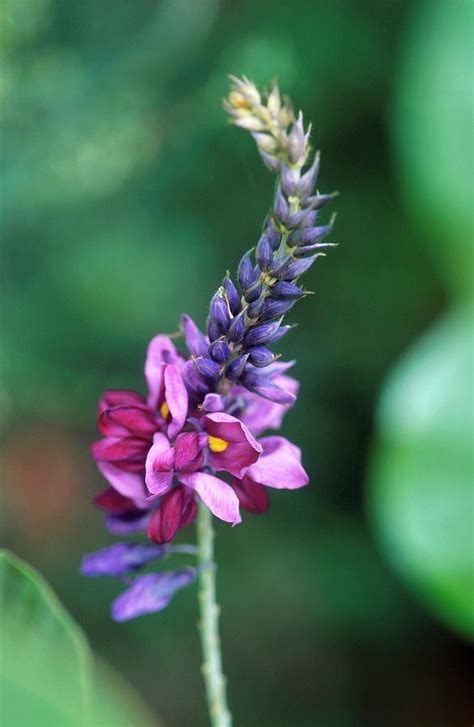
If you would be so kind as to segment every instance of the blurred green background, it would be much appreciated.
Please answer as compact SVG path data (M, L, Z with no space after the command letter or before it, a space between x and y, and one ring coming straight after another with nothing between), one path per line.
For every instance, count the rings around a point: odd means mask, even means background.
M1 407L3 488L1 513L2 543L41 570L87 635L94 650L118 670L168 726L183 727L207 724L200 672L195 588L179 594L168 611L119 626L110 620L109 605L121 587L113 581L83 579L77 574L81 555L112 542L90 500L103 484L87 452L95 433L95 403L103 388L142 388L146 342L157 332L173 332L183 310L203 324L210 295L256 239L272 196L273 182L246 133L228 126L221 105L229 73L246 74L261 85L275 78L313 124L313 144L322 150L321 190L339 190L335 241L342 244L306 276L306 286L315 290L290 316L300 324L280 346L284 356L298 358L299 403L287 416L283 432L302 447L312 486L296 493L274 492L268 517L247 516L237 529L218 524L219 583L225 665L236 726L462 726L473 722L469 688L473 626L472 283L472 3L465 0L415 2L407 0L100 0L3 0L1 10L2 179L2 314Z

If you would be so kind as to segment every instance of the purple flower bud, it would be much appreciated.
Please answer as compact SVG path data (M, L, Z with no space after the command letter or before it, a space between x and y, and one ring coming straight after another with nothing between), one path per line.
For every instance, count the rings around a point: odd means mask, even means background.
M305 197L310 194L313 189L319 172L320 158L320 153L317 152L311 166L300 179L297 184L297 194L302 197Z
M283 300L275 299L270 297L265 300L260 311L260 318L263 320L267 320L273 318L280 317L286 314L293 306L296 301L292 300Z
M145 545L126 543L117 543L108 547L102 549L94 553L85 555L82 560L81 571L82 575L95 577L104 575L115 576L119 576L134 570L138 569L144 565L149 561L162 558L166 552L164 546L152 545Z
M210 315L217 323L222 333L226 333L231 319L229 309L225 300L218 292L212 298L210 306Z
M304 291L292 282L282 281L278 281L272 288L272 298L291 299L297 300L301 298L305 295Z
M270 377L247 370L242 378L241 383L250 390L271 401L281 404L293 404L296 399L295 395L275 384Z
M196 516L197 512L197 507L194 495L191 489L181 486L177 486L166 493L162 499L159 506L154 512L150 519L148 527L148 537L156 543L162 544L170 542L179 530L184 528L191 524Z
M198 357L193 359L194 365L198 373L205 378L211 381L217 381L220 377L221 372L221 368L218 363L209 358L205 357Z
M318 209L333 199L338 196L339 192L336 191L332 193L319 195L319 194L313 196L307 197L304 204L312 209Z
M262 159L269 170L273 172L278 172L280 168L280 160L276 157L271 155L266 152L260 147L258 146L258 150Z
M281 164L280 174L281 176L281 183L282 189L285 195L288 196L294 195L296 190L296 183L298 180L298 174L297 174L287 166L285 164Z
M275 359L274 353L267 348L262 346L256 346L249 349L249 362L257 367L265 367L271 364Z
M240 287L244 291L251 287L256 280L256 276L254 272L253 264L251 258L251 251L247 251L241 259L238 268L238 279Z
M275 343L285 336L288 331L295 327L295 323L294 325L285 325L280 327L267 341L267 345L271 345Z
M273 321L252 327L246 334L244 338L244 343L246 347L249 347L257 345L266 344L269 339L276 333L280 325L280 321Z
M240 296L238 292L236 287L230 277L227 275L225 279L223 284L229 306L231 311L234 316L238 314L241 309L241 303Z
M287 255L279 258L275 258L269 267L269 271L273 276L277 276L278 274L292 259L291 255Z
M226 403L225 397L219 395L214 393L210 393L205 396L202 407L205 412L213 412L224 411Z
M279 280L272 288L272 298L280 298L284 300L298 300L304 297L305 292L294 283L291 283L285 280Z
M275 251L279 248L281 241L281 235L275 227L272 221L271 221L266 225L264 233L267 238L270 245L273 251Z
M107 530L112 534L120 536L128 535L146 531L150 515L150 511L136 511L119 514L112 514L108 515L105 522Z
M249 288L244 291L244 296L246 301L250 303L256 300L260 297L262 290L262 284L258 283Z
M194 362L195 361L189 360L185 362L182 371L183 379L189 391L200 396L207 393L209 389L209 384L197 373Z
M287 225L289 228L294 229L301 227L306 227L312 225L318 213L317 210L307 209L309 208L305 208L290 216L288 220ZM289 240L287 244L291 244Z
M283 222L287 221L289 214L289 205L281 189L278 188L275 199L274 207L275 215L277 219Z
M231 362L227 367L225 375L229 380L235 381L239 379L242 375L245 369L246 363L247 363L248 355L242 355Z
M305 151L306 142L303 124L303 118L300 111L297 121L294 123L288 139L288 154L292 163L296 163L301 161Z
M322 226L305 228L293 233L293 239L297 239L297 244L302 246L316 243L323 239L332 229L334 223L332 220L329 224Z
M228 339L232 342L239 342L243 338L245 331L245 321L243 313L241 313L233 319L229 327L227 334Z
M265 270L270 264L273 258L273 250L269 240L265 233L261 237L257 245L256 250L256 257L258 265L261 270Z
M209 339L212 342L219 338L221 334L221 330L218 323L212 316L208 316L206 324L206 328Z
M221 364L225 362L229 357L230 353L228 344L224 340L218 339L211 345L210 350L211 357L217 362Z
M327 243L322 242L295 248L294 255L297 258L301 258L313 255L319 250L331 247L335 247L338 245L335 243ZM323 253L319 253L319 257L325 254Z
M259 298L255 301L251 303L250 304L247 309L247 314L250 319L257 319L259 316L260 310L263 304L263 300Z
M209 343L205 335L201 332L192 319L187 315L185 314L181 316L181 328L182 328L186 344L188 349L192 355L206 355Z
M313 256L313 257L295 260L293 260L286 265L282 270L278 272L277 277L284 280L293 281L309 269L315 260L317 256Z
M188 567L179 570L159 573L151 573L136 578L130 588L123 592L114 602L112 608L112 617L119 622L128 620L144 614L160 611L168 605L177 591L190 585L195 579L198 573L197 569Z

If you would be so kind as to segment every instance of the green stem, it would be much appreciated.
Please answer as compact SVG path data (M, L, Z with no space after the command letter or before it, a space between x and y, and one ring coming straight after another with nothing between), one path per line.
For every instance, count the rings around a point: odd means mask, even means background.
M204 503L200 502L197 526L198 561L200 566L199 588L200 621L199 626L203 659L202 664L202 671L205 683L210 720L212 727L231 727L232 718L227 705L226 692L226 680L222 670L222 663L218 625L219 607L216 601L216 569L214 563L214 531L212 521L212 515Z

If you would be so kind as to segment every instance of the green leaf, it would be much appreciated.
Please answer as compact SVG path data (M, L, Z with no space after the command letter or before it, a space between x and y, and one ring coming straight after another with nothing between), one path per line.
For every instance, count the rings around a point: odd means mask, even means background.
M26 563L7 551L0 551L0 612L2 627L2 645L0 657L0 723L17 727L96 727L136 725L142 727L154 723L130 688L107 667L97 664L81 630L59 601L42 576Z
M415 6L403 49L398 92L396 99L394 128L397 154L396 158L400 165L400 182L413 215L426 232L425 239L438 262L439 270L455 295L472 296L474 289L474 227L472 197L472 183L474 147L471 76L472 70L472 3L468 0L453 0L449 2L429 1Z
M379 413L379 436L371 473L371 509L382 548L395 567L435 615L461 633L474 636L474 557L473 538L474 508L473 401L472 374L474 367L472 337L472 310L459 310L434 326L431 331L410 350L394 369L385 386Z

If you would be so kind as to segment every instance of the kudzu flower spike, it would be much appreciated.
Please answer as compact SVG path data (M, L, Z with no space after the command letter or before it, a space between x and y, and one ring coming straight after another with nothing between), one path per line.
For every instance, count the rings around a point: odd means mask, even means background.
M296 489L306 485L309 478L301 463L301 450L280 435L261 436L268 430L279 430L287 410L295 403L300 384L286 373L295 362L282 362L272 347L294 326L284 323L285 317L307 293L298 280L333 243L327 241L334 225L334 216L323 224L319 219L321 208L336 195L319 193L315 188L320 166L320 153L313 154L310 144L310 126L305 126L301 111L296 117L287 98L282 98L277 84L264 96L249 79L231 77L232 87L224 104L232 123L250 132L265 164L277 177L273 203L253 248L242 255L234 280L228 272L210 302L204 333L186 313L180 317L186 352L178 350L170 337L159 334L149 343L145 364L146 396L127 389L105 391L98 403L98 429L103 437L92 446L92 455L108 487L95 498L95 504L107 514L106 527L116 535L147 533L149 544L119 543L84 557L82 571L85 576L112 575L127 583L129 588L117 598L112 608L112 617L121 621L165 608L177 592L199 578L205 675L211 719L215 727L227 727L230 723L220 662L214 580L212 515L232 525L241 523L240 509L263 514L269 507L268 489ZM192 555L193 545L169 546L175 536L198 518L197 566L137 575L137 571L180 550Z

